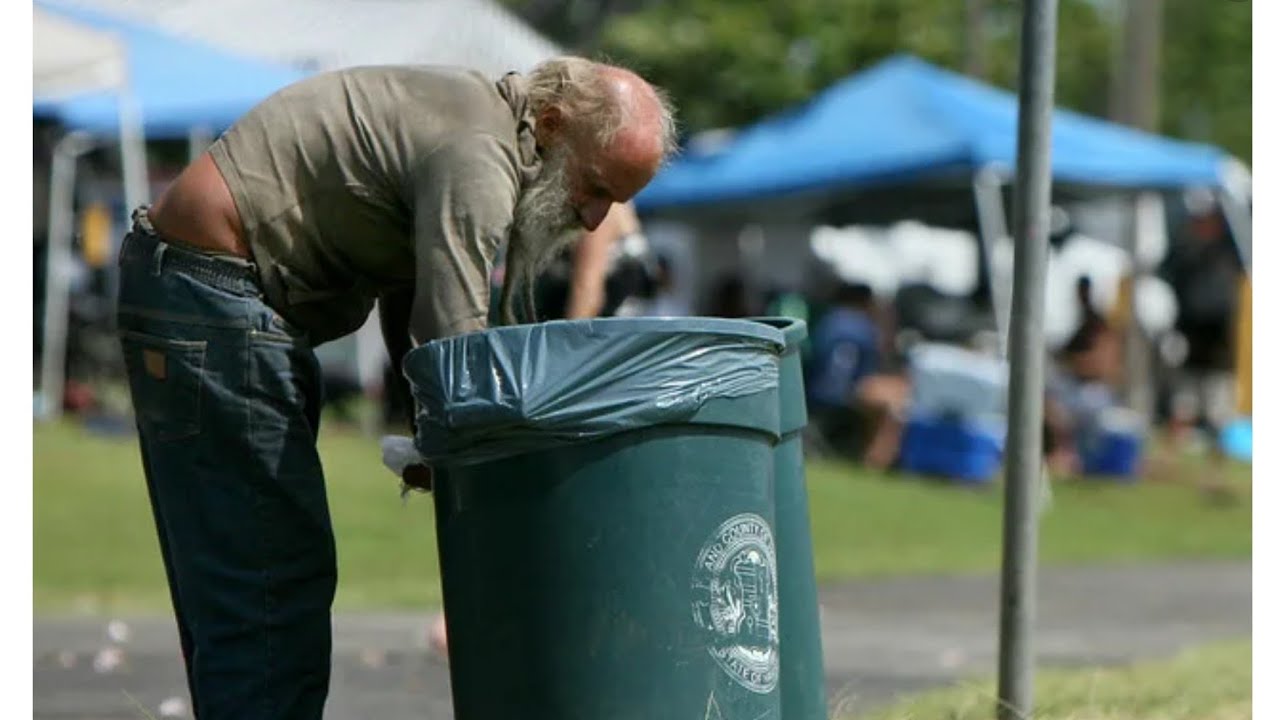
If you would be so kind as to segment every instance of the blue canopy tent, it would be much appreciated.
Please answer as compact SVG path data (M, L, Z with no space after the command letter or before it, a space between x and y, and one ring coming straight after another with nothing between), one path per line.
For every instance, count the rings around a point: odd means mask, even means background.
M116 35L126 48L129 84L144 133L150 138L185 138L193 128L205 128L212 132L220 132L267 95L303 77L304 73L276 64L245 58L135 23L88 10L37 0L36 7L55 12L78 22ZM67 127L100 135L115 134L120 124L116 93L97 93L49 101L35 100L34 112L52 116Z
M989 292L999 328L1008 314L1010 278L995 279L992 264L997 239L1008 237L1004 197L1016 166L1018 102L1015 94L940 68L909 55L896 55L827 89L806 103L741 130L712 150L693 147L666 167L635 199L641 213L689 218L766 218L800 211L830 224L891 222L906 217L966 226L976 220ZM1236 179L1242 165L1218 148L1169 139L1065 110L1055 110L1052 119L1052 170L1056 193L1063 195L1170 190L1196 186L1217 189L1246 265L1250 246L1247 198L1242 197Z
M746 128L721 148L705 154L692 153L673 162L636 198L638 208L647 211L756 199L790 193L895 183L940 176L971 175L985 167L1002 167L1011 173L1016 157L1017 99L1014 94L942 69L911 56L899 55L842 81L804 105ZM1057 183L1100 187L1144 189L1198 185L1220 187L1227 155L1217 148L1171 140L1060 109L1053 116L1053 174Z

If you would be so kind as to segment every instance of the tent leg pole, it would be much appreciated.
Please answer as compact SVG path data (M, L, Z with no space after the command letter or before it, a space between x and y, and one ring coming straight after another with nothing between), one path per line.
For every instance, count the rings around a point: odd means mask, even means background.
M979 230L988 282L988 290L997 333L999 337L999 349L1001 360L1008 358L1008 336L1010 304L1010 290L1004 278L997 275L995 258L998 242L1008 237L1002 191L1002 179L994 168L983 168L973 175L973 189Z
M195 126L190 129L188 135L188 162L194 162L207 149L212 142L213 136L209 128L205 126Z
M1131 195L1128 209L1129 217L1126 240L1130 264L1130 290L1124 300L1125 306L1120 309L1125 319L1124 350L1124 370L1126 381L1126 399L1128 406L1142 418L1143 422L1149 424L1154 414L1154 388L1151 369L1152 347L1139 322L1137 307L1137 292L1149 270L1140 251L1144 239L1157 232L1164 232L1163 224L1164 214L1163 195L1151 192L1142 192Z
M133 210L149 201L149 182L146 158L146 143L141 121L135 98L129 92L122 92L119 98L119 137L125 200L125 208L124 227L129 227Z
M1228 226L1234 239L1243 266L1247 275L1251 276L1252 244L1252 218L1248 207L1238 193L1229 191L1218 191L1216 194Z
M50 188L50 215L45 280L45 304L43 318L40 389L43 403L42 418L54 422L61 417L64 394L65 354L68 319L69 297L68 276L72 235L74 186L76 177L76 164L79 157L94 147L93 141L86 133L74 132L59 140L53 151Z

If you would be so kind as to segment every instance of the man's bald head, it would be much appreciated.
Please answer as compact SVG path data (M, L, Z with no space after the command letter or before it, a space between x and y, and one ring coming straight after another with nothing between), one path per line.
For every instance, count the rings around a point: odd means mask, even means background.
M659 166L675 149L675 130L673 112L665 97L651 85L631 71L613 66L599 65L599 72L620 110L620 124L613 129L612 137L605 137L605 145L615 145L618 152L638 154L644 153L656 159Z
M541 63L529 75L529 99L538 122L540 142L553 145L562 133L582 145L581 150L627 156L638 164L645 160L651 161L654 171L674 151L676 144L674 115L671 105L664 95L638 75L626 69L575 57L560 57Z

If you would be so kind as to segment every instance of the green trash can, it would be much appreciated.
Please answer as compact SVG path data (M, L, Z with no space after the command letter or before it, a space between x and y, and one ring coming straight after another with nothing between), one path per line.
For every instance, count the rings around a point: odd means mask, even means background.
M785 347L780 369L780 442L775 448L775 523L779 587L780 687L783 720L826 720L828 714L809 508L804 465L802 431L808 423L801 349L808 335L805 321L784 317L761 317L753 320L778 328L784 332Z
M715 718L780 719L777 570L774 536L774 447L779 439L778 370L784 338L779 330L749 321L691 318L566 321L502 328L428 344L410 353L404 366L419 405L417 447L437 471L434 490L454 711L458 720Z

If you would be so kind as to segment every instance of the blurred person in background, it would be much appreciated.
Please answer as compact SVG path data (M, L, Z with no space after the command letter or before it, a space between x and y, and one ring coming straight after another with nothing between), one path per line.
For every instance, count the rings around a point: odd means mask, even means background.
M1242 260L1221 211L1211 193L1193 190L1187 197L1188 219L1173 244L1162 268L1174 290L1179 305L1175 329L1185 339L1186 355L1182 365L1175 369L1171 405L1170 435L1173 442L1186 442L1198 429L1206 435L1210 460L1209 471L1196 474L1195 481L1213 501L1232 501L1235 497L1226 469L1227 457L1223 444L1223 432L1237 414L1235 373L1236 317L1239 310L1239 287L1244 271Z
M1122 336L1097 309L1093 301L1092 280L1087 276L1079 276L1076 285L1076 300L1081 320L1076 330L1063 347L1061 353L1067 371L1074 380L1083 383L1096 383L1113 386L1122 380L1123 374Z
M684 317L692 314L692 310L679 294L677 273L673 265L674 261L669 255L661 253L656 256L655 266L656 274L651 296L645 304L640 314L652 317Z
M675 145L672 111L660 92L630 71L577 58L558 58L496 80L458 67L358 67L312 76L273 95L246 114L186 169L152 206L138 208L120 254L119 325L148 489L177 622L194 714L202 720L320 719L329 689L332 603L337 577L334 539L316 444L322 391L315 346L358 330L377 301L390 357L398 365L412 345L486 328L490 269L504 243L508 262L500 308L505 323L532 312L531 291L540 270L567 244L600 226L614 204L627 202L651 179ZM404 482L429 487L430 470L410 464Z
M1078 327L1059 353L1059 370L1050 373L1046 395L1045 422L1045 452L1051 467L1059 473L1074 473L1080 470L1078 448L1089 441L1103 412L1118 403L1114 388L1122 381L1124 369L1122 336L1095 307L1092 298L1092 282L1088 276L1079 276L1076 285L1076 299L1080 320Z
M843 283L835 291L832 307L817 321L811 334L811 354L806 381L810 410L824 437L836 447L851 450L869 467L886 470L896 461L909 392L909 382L902 375L885 372L886 363L882 351L883 339L878 322L873 291L867 285Z
M744 318L754 315L753 309L754 305L750 296L745 278L739 273L730 273L722 276L716 285L712 295L711 310L710 315L714 317L729 318Z
M1197 426L1208 432L1216 440L1235 412L1234 353L1238 287L1244 268L1219 209L1209 193L1190 193L1188 199L1189 216L1186 225L1170 248L1163 270L1174 290L1178 303L1178 312L1175 328L1186 340L1186 356L1180 368L1176 371L1172 401L1172 428L1175 439L1182 439Z

